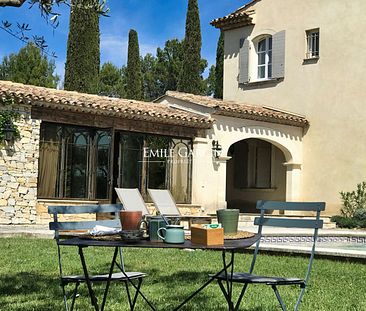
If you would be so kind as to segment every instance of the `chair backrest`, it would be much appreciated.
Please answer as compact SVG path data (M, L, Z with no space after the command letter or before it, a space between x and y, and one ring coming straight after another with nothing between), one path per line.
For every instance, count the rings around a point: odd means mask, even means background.
M69 206L48 206L48 213L53 215L53 222L49 222L49 228L55 231L55 237L57 241L60 238L59 231L70 231L91 229L98 225L116 228L120 228L121 226L119 218L119 213L122 209L122 204L103 204L101 205L91 205ZM65 215L88 214L95 214L97 213L115 213L114 219L104 220L82 221L59 221L59 215Z
M168 216L180 216L180 212L176 205L176 204L169 190L163 189L148 189L148 192L156 208L159 212L161 215Z
M115 228L121 228L120 217L119 213L122 209L122 204L102 204L100 205L91 205L69 206L48 206L48 213L53 215L53 222L49 222L49 228L55 231L55 238L58 243L61 237L59 231L71 231L91 229L97 225ZM59 215L93 214L97 213L114 213L114 219L109 220L77 221L59 221ZM62 277L63 273L60 245L57 243L58 260L60 276ZM119 248L120 265L124 272L124 266L122 252L121 248Z
M127 211L141 211L143 215L149 215L149 212L143 199L138 189L136 188L115 188L115 190L119 199L122 203L123 205L123 209Z
M318 236L318 229L323 228L323 220L320 219L320 213L325 210L325 202L291 202L269 201L257 201L257 209L261 210L260 216L255 218L254 224L259 226L258 229L258 234L262 234L263 225L264 226L291 228L314 229L313 234L313 240L309 264L305 278L305 282L307 282L309 278L315 252L315 248ZM316 216L310 216L305 218L293 217L289 218L277 217L269 217L264 214L268 210L295 211L314 212ZM253 272L255 263L259 248L260 240L258 240L255 250L251 267L250 268L250 273Z

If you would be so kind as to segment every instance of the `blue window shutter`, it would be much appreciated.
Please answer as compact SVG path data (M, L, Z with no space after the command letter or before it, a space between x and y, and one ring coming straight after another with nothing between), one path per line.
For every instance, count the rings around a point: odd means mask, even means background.
M286 31L284 30L273 35L272 42L272 54L273 78L283 78L285 73L285 47Z
M249 81L249 40L245 38L244 40L244 38L240 40L240 44L239 65L239 83L248 83Z

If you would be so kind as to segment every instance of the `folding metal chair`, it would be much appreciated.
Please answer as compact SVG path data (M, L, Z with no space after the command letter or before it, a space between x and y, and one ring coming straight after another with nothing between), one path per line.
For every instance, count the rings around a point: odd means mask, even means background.
M48 206L48 213L53 215L54 221L49 223L49 228L55 231L55 239L57 243L58 258L60 277L60 283L63 292L65 309L72 311L74 307L79 285L86 282L85 275L64 275L62 265L62 254L59 243L63 238L70 238L71 231L79 230L78 234L80 234L80 230L90 229L98 225L106 226L116 228L120 228L119 212L122 208L121 204L112 205L111 203L104 205L94 205L72 206ZM140 272L125 272L124 267L122 249L118 247L119 257L119 266L121 271L117 273L112 273L110 282L124 282L126 288L130 310L134 309L143 279L146 275ZM71 214L84 214L86 213L90 214L101 213L115 213L115 219L110 220L88 221L75 222L67 221L60 222L58 217L61 213L62 215ZM98 275L89 275L91 283L100 283L107 282L109 278L109 273ZM70 309L67 302L68 296L65 288L69 284L75 285L71 295L72 299ZM135 294L132 298L128 284L133 280L137 280L137 284L133 284L136 290ZM105 306L108 290L108 282L107 284L100 310L103 311ZM97 311L99 309L93 297L91 297L92 303ZM67 231L67 235L61 235L59 231ZM117 256L117 250L114 255Z
M249 273L237 272L226 274L222 274L217 277L219 286L222 291L229 306L229 310L238 310L244 295L249 284L263 284L271 286L283 311L287 310L278 290L278 286L293 285L300 286L300 292L294 310L297 311L299 308L306 288L308 283L315 253L315 248L318 236L318 229L323 228L323 222L320 218L320 212L325 210L325 202L289 202L267 201L257 201L257 207L261 212L260 217L256 217L254 224L259 226L258 230L258 234L262 234L262 230L263 226L268 226L290 228L301 228L314 229L313 236L313 240L309 262L306 274L304 279L296 278L290 278L266 276L261 276L253 274L254 268L259 250L260 240L257 242L250 268ZM293 218L283 218L265 217L265 210L300 211L315 212L313 219ZM239 283L244 284L237 301L234 306L232 294L232 283ZM225 289L223 282L230 283Z
M145 216L149 215L149 212L143 199L138 189L136 188L115 188L115 190L119 199L122 203L123 205L123 209L127 211L141 211L143 216Z

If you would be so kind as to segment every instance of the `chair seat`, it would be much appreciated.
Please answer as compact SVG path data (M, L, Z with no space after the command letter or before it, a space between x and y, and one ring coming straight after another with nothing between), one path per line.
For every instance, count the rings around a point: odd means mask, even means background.
M263 284L272 285L304 285L305 281L301 279L297 278L286 278L276 277L260 276L248 273L233 273L232 280L232 282L243 283ZM224 272L215 278L222 280L226 280L226 276ZM230 274L229 277L230 279Z
M112 276L111 281L124 281L128 279L137 279L142 278L146 276L146 274L139 272L129 272L121 273L123 272L119 272L117 273L113 273ZM63 275L62 280L64 283L68 283L85 282L86 280L84 275L67 275L69 276L64 276ZM104 274L100 275L91 275L90 277L90 281L93 282L106 282L108 279L109 274Z

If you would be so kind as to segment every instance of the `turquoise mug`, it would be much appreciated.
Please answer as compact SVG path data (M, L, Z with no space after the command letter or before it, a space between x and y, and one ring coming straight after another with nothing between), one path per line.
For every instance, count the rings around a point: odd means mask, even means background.
M165 227L167 228L159 228L157 232L158 237L162 239L165 243L178 244L183 244L185 241L184 231L183 226L175 225L169 225ZM164 230L164 236L160 235Z

